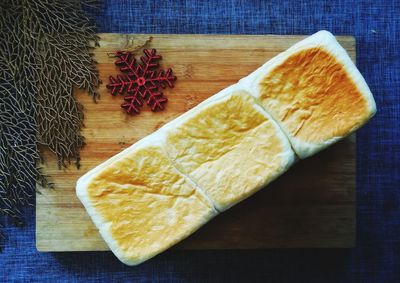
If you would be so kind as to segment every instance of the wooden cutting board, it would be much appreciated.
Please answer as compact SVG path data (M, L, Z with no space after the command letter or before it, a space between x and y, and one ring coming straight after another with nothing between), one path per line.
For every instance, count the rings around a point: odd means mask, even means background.
M306 36L201 35L153 35L152 46L163 56L162 67L171 67L178 78L174 90L166 89L165 93L169 100L165 111L154 113L144 106L140 115L128 116L119 108L123 97L112 97L105 86L109 75L116 75L118 71L108 54L121 49L125 50L146 40L148 35L101 34L101 47L94 50L103 83L100 88L101 100L96 104L84 93L78 93L77 97L85 107L85 127L83 131L87 144L81 154L82 165L79 171L73 166L65 170L58 170L55 157L45 151L45 170L55 184L56 189L41 189L36 199L36 242L38 251L88 251L108 249L75 194L75 181L90 169L114 155L217 92L247 75L266 61ZM315 247L353 247L355 241L355 141L354 135L311 158L297 164L287 173L269 186L213 220L188 239L177 245L177 248L192 249L233 249ZM355 41L353 37L342 36L337 39L355 60Z

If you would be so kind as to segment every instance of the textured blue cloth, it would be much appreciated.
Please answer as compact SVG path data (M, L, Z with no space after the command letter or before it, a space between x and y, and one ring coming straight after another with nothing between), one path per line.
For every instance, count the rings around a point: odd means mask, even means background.
M357 42L357 64L375 96L378 109L376 117L365 127L358 132L357 193L357 247L349 250L331 249L270 250L258 251L169 251L137 267L126 267L109 252L73 253L38 253L35 248L34 223L34 209L25 212L29 224L23 228L7 228L6 232L10 235L5 251L0 256L0 281L57 282L61 281L84 282L122 282L126 281L141 282L177 282L189 280L197 282L287 282L400 282L400 80L400 1L276 1L209 1L106 1L103 11L95 13L100 32L152 33L298 34L311 34L324 28L338 35L355 35Z

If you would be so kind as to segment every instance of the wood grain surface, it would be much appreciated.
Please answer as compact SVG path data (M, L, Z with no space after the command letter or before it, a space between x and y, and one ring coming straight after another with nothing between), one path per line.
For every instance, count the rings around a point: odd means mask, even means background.
M119 49L126 50L146 40L150 35L100 34L102 46L94 50L103 83L100 88L101 99L95 104L89 96L78 91L76 96L85 108L85 127L83 131L87 144L81 154L81 166L80 171L73 166L59 171L54 155L45 151L45 171L56 185L55 189L39 189L36 200L36 243L38 251L91 251L108 249L75 194L75 181L87 171L129 146L212 95L247 75L275 55L285 50L306 36L236 35L154 35L150 47L156 48L163 58L161 65L165 68L171 67L178 78L174 90L166 89L165 93L169 100L165 111L154 113L144 106L140 115L128 116L119 108L123 97L112 97L105 86L110 75L116 75L118 70L109 54ZM355 138L352 136L313 157L298 163L287 173L258 193L217 217L175 248L185 249L237 249L325 247L353 247L355 241ZM355 41L353 37L342 36L337 38L355 61Z

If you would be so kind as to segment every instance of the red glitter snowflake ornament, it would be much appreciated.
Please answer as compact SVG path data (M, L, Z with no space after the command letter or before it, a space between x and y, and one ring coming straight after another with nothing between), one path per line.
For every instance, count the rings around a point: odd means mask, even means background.
M125 102L121 106L127 113L131 114L140 112L140 108L145 101L152 111L163 110L167 99L159 89L168 87L173 88L177 78L172 74L172 69L167 69L167 71L159 70L159 61L163 58L157 54L155 49L150 50L146 49L144 51L145 56L140 57L142 64L139 64L131 52L117 51L115 55L119 58L115 63L123 74L117 75L117 77L109 76L110 83L106 86L111 90L111 95L125 95L124 98Z

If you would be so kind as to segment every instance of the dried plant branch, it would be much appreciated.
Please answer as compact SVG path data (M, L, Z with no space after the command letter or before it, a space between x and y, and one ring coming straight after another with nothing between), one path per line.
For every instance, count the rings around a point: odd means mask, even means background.
M88 7L96 6L97 1L89 0L85 1L73 0L66 1L26 0L13 0L0 3L0 84L0 215L8 215L17 222L21 222L20 207L30 204L35 191L35 180L43 186L50 185L38 166L41 159L38 145L46 145L56 156L60 167L66 167L73 159L79 164L79 153L84 144L84 138L80 132L83 122L83 107L75 98L73 94L74 88L86 89L95 101L100 96L96 89L100 83L96 62L93 58L92 49L98 45L99 38L82 8L83 3Z

